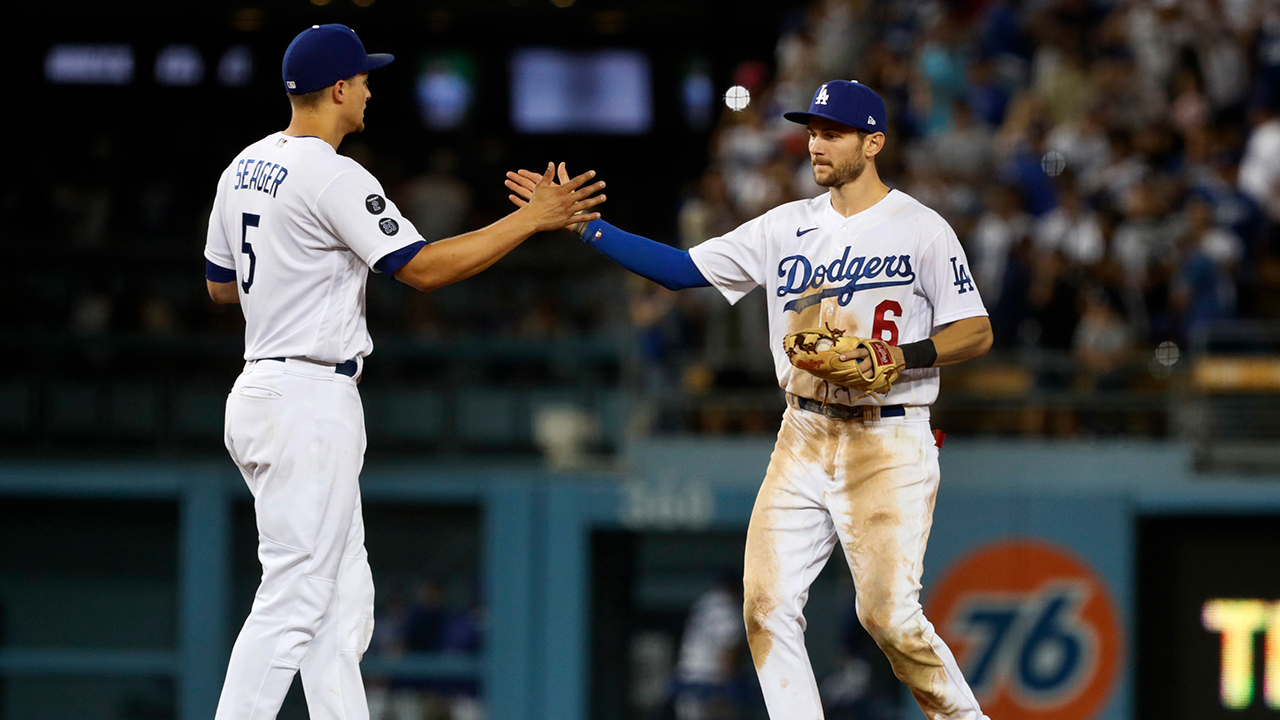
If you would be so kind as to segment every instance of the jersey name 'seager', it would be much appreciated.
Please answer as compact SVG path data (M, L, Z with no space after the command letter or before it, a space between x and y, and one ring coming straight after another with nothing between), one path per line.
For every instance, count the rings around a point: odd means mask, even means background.
M204 257L212 264L234 272L246 321L246 359L296 357L337 364L370 353L373 347L364 318L365 290L369 270L385 256L422 240L420 235L389 200L378 181L357 162L339 154L326 142L316 137L290 137L277 132L247 147L222 173L209 226Z
M236 181L232 189L250 189L262 191L276 197L281 183L285 180L288 174L287 168L280 164L262 160L254 160L250 158L239 158L236 163L235 175Z
M925 339L947 324L969 317L988 315L967 268L969 264L954 232L941 216L900 191L893 190L875 205L846 219L834 210L828 194L782 205L720 237L714 238L689 250L698 270L734 304L755 287L765 287L769 309L769 335L779 384L784 390L804 397L840 403L852 403L856 396L792 367L781 344L786 334L807 327L831 326L852 336L877 337L896 346ZM934 368L905 371L883 403L927 406L937 399L940 370ZM856 404L871 404L876 401L865 397Z

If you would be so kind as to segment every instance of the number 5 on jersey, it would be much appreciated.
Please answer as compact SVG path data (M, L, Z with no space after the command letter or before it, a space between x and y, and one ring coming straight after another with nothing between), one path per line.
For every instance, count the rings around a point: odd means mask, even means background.
M256 266L256 256L247 237L248 227L259 227L260 215L242 212L242 236L241 249L242 253L247 254L249 259L249 267L241 286L244 293L248 294L253 283Z

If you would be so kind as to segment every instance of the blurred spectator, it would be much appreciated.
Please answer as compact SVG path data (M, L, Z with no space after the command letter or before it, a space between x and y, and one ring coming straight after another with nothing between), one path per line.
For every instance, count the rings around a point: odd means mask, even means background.
M1211 119L1211 108L1203 88L1200 76L1193 68L1185 67L1178 71L1175 77L1173 91L1173 101L1170 114L1173 125L1185 134L1204 128Z
M1253 34L1258 19L1254 16L1255 3L1250 0L1239 2L1231 0L1207 0L1201 7L1202 15L1196 26L1197 36L1195 43L1196 59L1202 75L1202 86L1214 111L1226 115L1231 115L1242 106L1247 97L1250 78L1247 37Z
M1233 317L1236 303L1235 269L1244 254L1241 240L1228 230L1213 226L1211 206L1205 201L1197 199L1189 203L1186 210L1187 228L1177 243L1181 258L1171 286L1172 306L1179 318L1179 339L1184 343L1194 336L1197 326Z
M1061 252L1069 265L1080 267L1091 266L1100 262L1105 254L1104 242L1096 214L1084 204L1072 176L1064 175L1059 183L1060 193L1060 203L1058 207L1036 221L1034 232L1038 254Z
M1119 389L1124 383L1123 367L1132 356L1135 344L1133 333L1113 300L1104 292L1097 288L1092 288L1082 293L1083 311L1072 340L1072 352L1078 367L1077 379L1083 386L1083 390L1104 389Z
M703 594L693 605L686 621L675 669L674 696L676 720L731 720L740 717L745 694L740 662L745 653L746 637L742 619L742 583L739 573L726 574L717 586Z
M1087 112L1082 113L1070 120L1054 126L1046 137L1046 146L1048 150L1060 153L1065 161L1065 167L1074 174L1078 183L1084 178L1098 174L1109 163L1110 149L1106 128L1105 110L1100 106L1096 105Z
M1036 257L1027 298L1030 314L1035 322L1033 336L1040 347L1062 351L1069 350L1078 320L1078 275L1072 273L1067 261L1062 252L1051 252ZM1041 379L1042 385L1057 388L1065 383L1055 374L1050 381L1042 372Z
M695 191L685 198L678 216L678 228L682 248L687 249L708 239L725 234L738 225L742 216L734 211L723 175L714 168L709 168L701 178Z
M1075 43L1074 35L1068 28L1058 27L1049 35L1054 40L1039 47L1033 62L1033 86L1037 94L1044 100L1049 119L1055 125L1074 120L1087 112L1097 100L1098 92L1095 86L1096 81L1081 49Z
M1011 96L1008 88L997 74L995 62L989 56L980 56L969 66L967 95L966 100L974 115L979 121L992 128L999 127L1004 121L1005 113Z
M917 114L920 118L919 131L926 137L934 136L945 131L954 121L953 102L964 96L966 89L966 60L959 43L959 29L952 17L943 17L927 32L917 57L918 70L921 82L916 86L916 95L913 99Z
M994 165L993 144L994 134L988 127L977 121L966 102L959 99L952 101L951 113L952 123L944 130L925 143L923 148L938 171L948 178L972 184L990 177Z
M873 27L867 20L866 14L870 3L864 0L818 0L811 5L809 27L814 31L815 64L820 78L844 77L864 53L872 38Z
M856 604L851 598L845 601L846 613L840 625L838 670L820 681L819 689L826 717L832 720L896 720L902 716L901 688L884 656L858 619ZM853 595L853 589L849 581L842 577L838 584L844 594Z
M450 148L438 148L431 153L428 171L407 181L403 189L404 205L402 211L428 243L456 235L468 227L468 217L471 211L471 188L457 177L458 159L456 152Z
M1179 235L1179 220L1167 213L1169 209L1154 180L1149 178L1136 184L1126 195L1123 210L1124 218L1116 230L1110 250L1123 274L1125 312L1136 330L1151 340L1167 336L1170 329L1167 316L1168 280L1176 257L1174 241Z
M1017 190L1011 186L1000 185L988 192L989 203L988 208L980 217L974 232L970 253L970 262L975 271L975 278L984 298L989 307L998 303L1002 295L1006 264L1013 248L1030 233L1031 219L1021 208L1021 200Z
M1052 179L1046 172L1046 167L1058 172L1062 169L1051 164L1054 160L1046 157L1046 134L1049 127L1045 104L1040 98L1024 93L1015 100L997 137L998 176L1002 182L1019 187L1022 193L1024 206L1032 215L1041 216L1056 207L1057 201Z
M1280 223L1280 94L1275 98L1264 98L1251 110L1249 118L1253 129L1249 136L1239 170L1239 185L1264 211L1273 224Z
M1099 201L1111 207L1120 207L1125 196L1133 185L1146 176L1149 170L1134 150L1130 134L1127 130L1113 129L1108 132L1107 143L1106 161L1104 165L1086 171L1081 178L1081 188L1087 195L1097 196Z
M445 589L438 583L428 578L415 581L412 597L397 589L390 591L375 616L375 626L368 653L377 656L399 657L407 653L478 653L480 649L480 631L475 608L460 608L446 602ZM479 720L483 717L478 684L472 681L429 681L398 679L383 681L372 679L367 686L370 720Z
M717 133L715 140L715 155L719 170L725 181L729 196L734 205L748 216L756 214L756 209L772 207L780 191L763 170L776 153L774 139L762 121L758 107L753 103L742 111L725 115L728 121Z

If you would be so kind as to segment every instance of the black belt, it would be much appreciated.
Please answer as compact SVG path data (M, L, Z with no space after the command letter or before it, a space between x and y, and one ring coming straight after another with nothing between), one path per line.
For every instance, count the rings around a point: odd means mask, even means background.
M334 369L337 374L341 374L350 377L354 378L357 371L357 361L353 359L336 365ZM287 358L281 357L275 357L271 358L264 358L264 360L268 360L281 362L285 362Z
M819 414L835 419L876 419L876 409L880 418L897 417L902 417L906 414L904 405L888 405L884 406L868 405L859 405L853 406L829 403L822 403L818 401L788 393L788 399L791 404L799 409Z

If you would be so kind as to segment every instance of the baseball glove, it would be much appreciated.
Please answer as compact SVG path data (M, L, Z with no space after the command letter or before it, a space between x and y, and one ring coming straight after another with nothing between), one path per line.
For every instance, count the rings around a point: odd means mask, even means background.
M792 365L827 381L861 392L860 397L873 394L887 394L899 376L900 368L895 363L887 343L880 339L847 337L842 329L828 327L808 328L787 335L784 340L784 348ZM840 361L840 355L852 352L861 346L869 352L869 368L864 374L856 360Z

